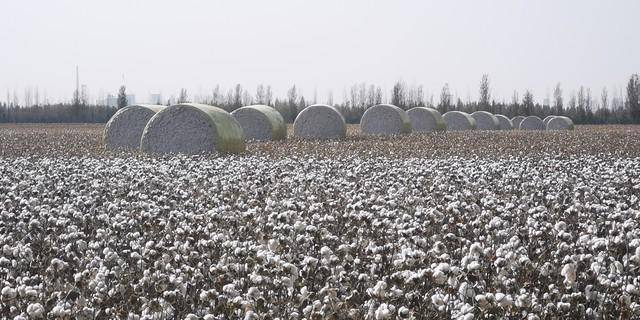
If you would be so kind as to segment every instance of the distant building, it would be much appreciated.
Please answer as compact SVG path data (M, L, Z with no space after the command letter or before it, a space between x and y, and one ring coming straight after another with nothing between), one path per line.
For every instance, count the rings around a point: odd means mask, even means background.
M105 99L99 100L97 104L104 105L111 107L116 107L118 106L117 95L108 94ZM131 105L136 104L136 99L134 94L129 94L131 95L127 95L127 101L128 105Z
M159 94L150 94L149 103L154 104L162 104L162 98L161 94L157 93Z

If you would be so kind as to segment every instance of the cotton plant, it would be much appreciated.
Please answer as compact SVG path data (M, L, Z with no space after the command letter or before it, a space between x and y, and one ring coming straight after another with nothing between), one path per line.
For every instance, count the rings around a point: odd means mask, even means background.
M594 156L573 157L425 158L298 157L294 155L275 159L264 156L206 157L202 156L81 158L0 158L0 312L12 318L172 318L319 318L339 315L375 319L442 317L461 319L514 317L537 318L570 317L600 317L607 314L638 316L640 276L640 214L637 196L640 172L637 159L617 159Z

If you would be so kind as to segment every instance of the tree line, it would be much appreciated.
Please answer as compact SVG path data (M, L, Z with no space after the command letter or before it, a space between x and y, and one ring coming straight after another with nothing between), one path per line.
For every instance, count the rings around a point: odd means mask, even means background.
M640 82L638 74L632 74L628 81L625 92L609 93L605 87L598 95L583 86L565 98L562 86L558 82L553 91L553 97L545 98L542 103L537 102L531 91L527 90L521 96L515 91L510 101L497 101L492 98L490 82L488 75L482 75L479 87L479 97L477 101L463 100L459 97L454 97L448 84L443 85L438 97L426 96L424 88L420 85L409 85L402 81L396 81L387 97L380 86L362 83L353 85L344 92L341 102L335 103L331 92L320 102L315 91L312 97L305 97L300 89L294 85L288 89L284 97L275 97L270 86L259 84L254 92L247 90L239 84L226 90L217 85L207 94L191 98L185 89L181 89L177 98L166 100L166 105L177 103L192 102L203 103L217 106L231 112L243 106L255 104L261 104L273 106L280 112L287 122L292 122L301 111L310 104L321 103L332 105L341 111L348 123L358 123L366 109L379 103L391 103L405 110L415 107L429 107L437 109L442 113L453 110L468 112L482 110L511 117L518 115L535 115L542 118L551 115L565 115L570 117L578 124L640 124ZM117 107L89 104L84 93L75 92L71 102L54 104L26 101L25 105L21 105L16 101L0 102L0 122L59 122L63 123L74 122L105 123L118 109L127 105L126 86L119 87Z

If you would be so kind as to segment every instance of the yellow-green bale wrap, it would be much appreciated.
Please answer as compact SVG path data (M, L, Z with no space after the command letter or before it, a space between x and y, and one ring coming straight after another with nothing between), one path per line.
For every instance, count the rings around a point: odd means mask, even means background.
M573 122L569 117L563 116L556 116L553 118L547 123L546 128L548 130L574 130L575 127Z
M458 131L475 130L477 129L477 125L475 120L472 116L467 113L460 111L450 111L443 114L443 119L446 123L447 127L447 131Z
M380 104L369 108L365 111L361 119L360 126L362 133L372 135L387 135L406 134L412 132L411 122L409 117L405 111L395 105L387 104Z
M282 140L286 139L287 129L285 122L282 116L275 108L264 105L253 105L240 108L232 112L231 115L236 119L243 129L245 137L248 140L264 141L275 140Z
M227 112L217 107L201 104L193 104L179 104L168 107L153 116L145 128L141 141L141 150L150 153L183 153L187 154L204 153L239 153L245 151L245 139L241 125Z
M439 112L435 109L426 107L415 107L407 111L407 115L408 115L410 119L413 132L431 132L446 131L446 123Z

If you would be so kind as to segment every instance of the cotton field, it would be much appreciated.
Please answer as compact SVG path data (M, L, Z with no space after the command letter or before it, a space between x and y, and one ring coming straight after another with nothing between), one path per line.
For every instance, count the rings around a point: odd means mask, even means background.
M360 136L349 126L345 142L295 140L248 144L246 153L232 156L174 156L154 157L132 152L108 152L100 144L101 125L71 127L0 127L0 315L10 319L109 319L113 318L146 319L407 319L444 318L463 319L640 318L640 128L631 126L609 127L578 127L572 132L507 131L411 134L398 137Z

